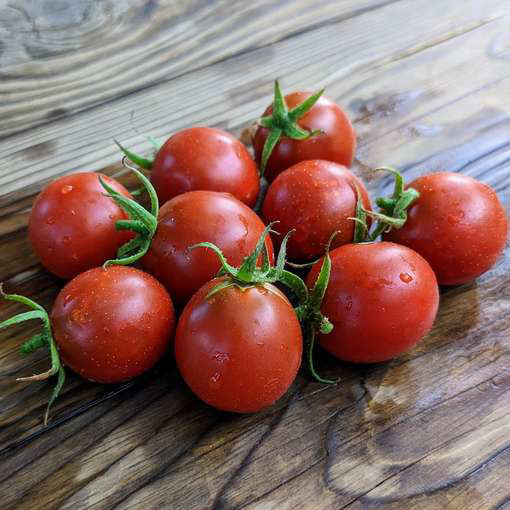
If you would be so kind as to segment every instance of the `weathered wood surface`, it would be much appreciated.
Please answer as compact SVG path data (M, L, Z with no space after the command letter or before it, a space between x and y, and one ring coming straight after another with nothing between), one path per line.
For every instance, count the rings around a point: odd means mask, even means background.
M162 136L185 126L199 124L219 125L238 134L267 104L274 77L280 76L285 89L327 87L328 95L341 102L355 121L360 140L355 169L375 192L385 189L389 181L368 171L378 164L395 164L411 177L430 170L446 169L470 174L494 186L506 206L510 208L510 6L507 1L454 0L239 2L125 0L117 2L28 1L12 0L0 5L0 281L49 307L61 283L41 269L30 249L25 226L33 195L51 177L79 169L119 172L118 155L111 141L114 136L138 149L149 149L136 130ZM51 386L13 384L13 375L31 373L48 363L42 352L23 359L18 353L19 341L34 330L23 326L0 332L0 489L2 508L36 509L41 508L167 508L338 509L342 508L501 509L510 505L510 259L507 252L495 268L473 284L443 291L439 318L431 334L414 350L390 363L363 367L338 363L324 355L319 359L329 375L343 377L338 387L324 387L300 375L287 396L266 412L251 416L234 416L217 412L198 402L183 385L170 358L148 376L119 387L93 385L71 375L47 429L41 427L41 415ZM21 309L14 304L0 304L0 320Z

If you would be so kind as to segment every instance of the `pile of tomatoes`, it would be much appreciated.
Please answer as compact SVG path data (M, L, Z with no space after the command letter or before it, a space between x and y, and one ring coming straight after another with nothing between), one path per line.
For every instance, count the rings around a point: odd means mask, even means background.
M449 172L426 174L405 186L401 174L389 168L396 182L393 195L372 201L362 181L349 170L356 152L356 134L345 112L336 104L319 93L296 92L284 97L276 81L274 99L250 133L255 156L234 136L215 128L195 127L175 133L164 144L152 139L155 149L153 157L140 156L122 147L124 164L134 171L144 187L131 193L113 178L96 173L72 173L49 184L34 201L29 224L30 241L43 267L66 281L49 314L38 304L23 296L3 293L5 299L20 302L31 309L1 323L0 328L31 319L41 319L43 329L21 346L24 353L48 347L52 363L49 371L20 380L38 380L58 376L49 405L55 400L65 380L64 365L92 382L113 383L129 380L150 369L169 348L174 351L178 369L191 390L206 403L223 410L244 413L260 411L282 397L294 380L304 357L314 378L326 383L313 366L314 341L340 360L362 363L381 362L392 358L415 345L432 327L439 306L439 285L459 285L473 280L493 266L505 247L508 228L506 213L492 188L467 176ZM141 193L148 193L148 209L134 199ZM261 175L269 183L265 193L261 192Z

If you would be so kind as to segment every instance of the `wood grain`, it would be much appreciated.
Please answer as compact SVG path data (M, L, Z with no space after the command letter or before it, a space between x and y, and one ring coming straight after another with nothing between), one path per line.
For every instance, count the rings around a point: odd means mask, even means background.
M118 151L111 139L116 138L137 150L148 151L151 147L144 137L137 134L132 127L134 123L139 132L164 138L171 132L193 124L218 125L237 132L261 113L267 104L273 78L284 76L283 84L287 87L315 88L320 85L327 85L329 94L345 103L356 98L344 94L357 85L359 75L386 62L399 59L450 38L455 37L501 18L505 13L506 0L492 0L483 4L476 0L436 2L425 0L411 0L384 6L335 23L331 23L263 48L253 50L138 92L117 99L83 112L78 116L61 119L0 141L0 151L7 156L0 161L0 205L11 202L16 197L29 195L51 178L77 169L96 168L118 162ZM399 30L389 30L388 20L399 19ZM493 37L504 34L502 25ZM495 68L502 59L493 58ZM447 7L450 16L442 16ZM135 111L134 122L130 113ZM333 45L324 41L336 41Z
M0 335L0 490L3 508L130 509L149 508L352 509L503 509L509 502L510 434L510 255L507 251L496 267L473 284L442 291L440 315L432 332L414 350L389 363L370 366L342 364L321 353L318 361L327 375L343 377L338 387L324 387L300 375L287 395L273 407L257 415L239 416L216 412L199 402L184 386L170 357L145 377L122 386L109 387L86 383L71 374L48 429L42 429L40 419L51 388L48 384L19 385L12 382L14 375L35 371L49 362L41 352L22 359L16 347L36 328L12 327ZM360 141L355 168L374 194L388 189L389 179L369 171L380 163L398 165L408 177L443 169L468 173L494 186L508 211L510 207L510 73L507 29L510 12L507 2L409 1L378 3L378 9L356 9L357 2L320 3L316 15L306 2L283 3L266 18L267 3L246 8L260 13L235 35L227 33L232 19L205 36L200 29L205 8L215 20L230 4L226 2L205 3L117 2L112 10L120 14L145 8L159 15L161 27L191 27L188 41L174 50L182 53L181 75L160 84L158 76L149 74L138 92L128 93L113 80L108 51L95 62L108 77L108 91L98 104L39 125L38 113L27 107L29 131L17 133L22 117L16 117L10 136L1 142L0 185L0 281L49 307L61 283L38 267L26 237L27 214L34 192L49 178L82 167L116 173L119 159L109 141L114 135L142 151L149 146L132 130L129 112L134 109L137 128L159 136L193 123L220 125L238 134L268 103L272 78L283 75L287 89L328 85L328 95L341 102L353 117ZM74 80L86 92L83 105L97 92L73 75L66 58L87 61L86 38L74 37L67 24L50 59L57 70L43 85ZM12 48L0 65L19 66L20 103L45 66L41 62L30 69L31 55ZM163 42L169 36L144 22L138 28L138 41L125 42L124 52L139 51L139 59L159 63L150 49L151 30ZM186 48L198 48L202 36L217 45L204 65L188 66ZM268 40L256 33L260 23L284 17L287 35ZM1 302L0 321L21 308ZM34 35L30 31L16 43L23 49ZM59 88L40 107L51 109ZM240 46L229 47L229 37L238 38ZM69 37L69 49L60 48L64 37ZM340 18L326 19L333 8ZM78 31L94 33L85 23ZM134 23L119 24L121 33Z
M0 105L0 117L6 121L0 126L0 135L7 135L70 116L120 97L145 89L237 54L264 46L322 25L340 21L389 3L395 0L364 0L336 2L332 0L316 2L263 1L257 2L192 0L164 1L148 0L85 1L61 0L57 3L47 0L11 0L0 12L0 41L3 47L0 57L0 94L4 99Z

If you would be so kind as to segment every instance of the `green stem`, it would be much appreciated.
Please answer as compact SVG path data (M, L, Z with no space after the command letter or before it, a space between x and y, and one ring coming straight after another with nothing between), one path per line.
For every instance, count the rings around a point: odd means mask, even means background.
M321 383L330 385L339 383L339 379L335 380L323 378L323 377L319 375L315 368L314 359L315 336L316 332L314 326L308 328L308 337L306 341L307 347L307 354L308 368L310 372L314 379Z
M311 374L317 381L327 384L334 384L338 381L322 378L315 369L313 356L316 333L328 334L333 330L333 326L329 319L322 314L320 310L330 278L331 270L331 266L330 247L337 232L333 232L328 242L320 271L313 288L305 302L300 304L297 308L296 311L305 331L305 338L307 345L307 351L308 367Z
M43 347L48 346L47 337L44 333L39 333L34 335L27 341L22 344L21 349L22 354L28 354L38 349Z
M49 411L53 403L58 396L65 381L65 374L53 336L49 317L44 308L27 297L15 294L5 294L0 283L0 294L4 299L20 303L32 309L31 311L18 314L11 318L0 323L0 329L29 320L36 319L41 320L43 324L41 333L35 335L28 341L23 344L21 348L21 352L26 354L46 345L50 348L51 366L46 372L26 377L21 377L16 379L17 381L30 382L44 380L58 373L58 379L48 403L44 418L44 423L46 426L48 419Z
M390 197L380 197L375 200L382 212L366 211L364 212L377 220L376 228L369 235L369 240L374 241L383 233L392 229L392 228L399 229L403 227L408 219L407 210L420 196L419 192L413 188L405 188L404 178L399 171L391 167L380 167L374 171L386 171L392 174L395 178L393 193Z
M298 120L310 110L320 98L324 90L324 88L306 99L300 104L289 111L279 83L276 79L274 86L273 110L271 115L260 118L258 122L259 126L263 127L269 130L262 151L260 166L260 175L263 176L269 159L274 149L282 136L297 140L306 140L323 132L320 130L309 131L304 129L298 124Z
M119 148L126 157L134 163L140 167L146 170L151 170L153 162L153 159L149 159L135 153L122 146L118 141L114 139L114 141Z
M369 229L368 229L366 217L367 217L366 212L363 205L362 195L359 187L357 183L353 181L356 193L356 206L355 210L356 214L355 218L351 218L355 223L353 241L353 243L359 243L364 241L367 236Z
M137 234L135 237L120 247L117 253L117 258L105 262L103 266L107 267L111 265L127 265L132 264L144 256L148 250L157 228L157 220L159 212L159 204L156 192L149 180L144 174L135 168L129 167L141 182L144 188L149 194L151 205L151 210L150 212L132 199L124 196L110 186L99 176L99 180L106 192L106 196L112 198L117 204L128 216L128 220L117 220L115 226L117 230L131 230Z

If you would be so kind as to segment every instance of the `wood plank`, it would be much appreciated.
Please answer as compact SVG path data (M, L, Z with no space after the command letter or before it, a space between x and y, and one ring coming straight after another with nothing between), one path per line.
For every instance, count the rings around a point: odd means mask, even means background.
M71 116L119 97L139 91L245 51L264 46L325 24L353 17L396 0L361 0L306 2L273 1L245 2L194 0L163 1L143 0L117 0L113 2L99 2L95 0L66 1L53 5L49 2L14 0L0 8L0 118L0 136L5 136L62 118Z
M478 409L483 402L491 402L495 408L508 409L507 402L493 393L495 386L502 386L503 396L508 387L508 380L498 381L497 375L504 372L508 347L509 330L508 259L498 271L485 278L478 289L473 286L448 293L443 298L441 318L432 337L402 364L412 363L406 368L398 364L363 374L353 380L341 369L346 381L342 389L334 391L328 389L308 396L305 389L295 395L288 408L276 409L276 416L257 416L251 433L247 432L244 423L246 419L234 419L222 427L217 425L203 437L198 431L188 443L195 445L190 457L183 457L181 466L162 462L165 457L156 460L152 457L136 469L133 479L124 482L125 474L138 459L147 457L145 442L140 448L123 455L95 480L93 476L102 464L97 457L99 451L111 461L111 456L119 453L112 444L112 436L107 436L90 454L86 449L63 475L75 480L77 468L89 474L82 479L84 486L66 501L65 507L73 508L86 502L101 508L141 486L148 480L152 482L149 487L127 499L123 506L137 508L141 500L150 507L162 504L197 505L213 490L211 497L222 494L220 499L227 507L247 504L245 493L238 495L240 479L246 492L246 480L253 480L249 493L257 498L253 505L268 502L268 508L278 508L282 491L290 509L299 494L303 507L310 494L310 485L322 479L327 459L337 459L336 471L351 454L347 447L365 448L366 438L377 432L383 438L374 442L378 446L381 442L389 452L394 451L394 441L406 436L399 428L402 420L414 431L424 423L437 423L441 418L447 422L451 419L451 402L460 393L461 399L456 412L466 417L463 409ZM51 485L39 484L25 496L28 508L42 498L60 497L73 487L69 484L61 484L58 491ZM472 448L462 443L464 436L457 437L458 430L449 430L445 425L446 434L451 432L453 444L460 441L457 449L470 457L459 460L472 462L470 477L480 475L479 465L484 465L485 459L472 458ZM325 494L319 493L323 508L331 508L326 502L340 504L336 492L326 485ZM174 423L161 435L157 427L157 445L173 444ZM324 438L348 434L354 437L347 436L336 452ZM194 411L184 417L186 422L194 422L194 415L203 411L199 403L193 403ZM498 469L489 471L498 488L494 495L499 497L502 485L498 485ZM285 456L275 465L274 453L275 445L286 446L278 456ZM136 428L138 434L147 429L143 420L138 426L132 418L128 425ZM496 428L480 434L482 438L501 430L497 417L493 424ZM360 415L367 423L365 434L359 437ZM363 505L382 499L377 493L363 500ZM489 387L489 397L484 393L478 401L471 396L483 391L484 385ZM407 455L416 442L412 436L405 444ZM195 487L196 500L189 500L190 491L183 488ZM504 339L502 346L492 345L495 335ZM470 435L467 430L468 441L473 441L480 437L479 431ZM435 445L436 438L433 434L423 448ZM271 430L263 439L263 452L259 453L261 438L265 430ZM366 478L364 462L358 477L361 481ZM225 480L234 476L232 483L222 492ZM297 490L292 481L297 475L301 489ZM390 425L391 433L379 427L381 419L384 426ZM119 441L124 441L124 430L117 431ZM168 491L169 486L183 487L182 491ZM248 458L241 473L236 472L243 465L242 458ZM310 423L310 430L303 431L303 423ZM158 407L150 413L162 413L164 408ZM490 343L479 341L488 334ZM475 499L479 508L486 500ZM67 451L70 443L63 443L62 450ZM172 403L178 397L172 393L169 397ZM332 486L343 478L336 475ZM497 456L488 465L498 462L501 457ZM213 465L215 476L207 475ZM404 462L412 463L413 459L405 456ZM500 439L505 437L505 421ZM229 462L222 470L226 454ZM375 458L375 465L381 465L380 458ZM501 321L494 323L494 317L502 317ZM41 472L42 466L36 464L36 471ZM284 491L287 480L291 480L289 487ZM431 380L436 382L434 388L429 385ZM479 303L483 303L483 309L477 310ZM349 498L339 500L343 505ZM227 453L222 447L228 444ZM482 310L484 317L477 316ZM438 477L442 479L443 473L439 472ZM444 119L450 115L446 110ZM484 407L483 416L488 415ZM19 487L14 491L19 495Z
M79 405L106 392L106 388L85 383L73 378L55 412L67 418L53 429L14 448L9 448L17 438L28 438L39 429L38 417L49 390L43 385L21 389L4 380L0 389L0 407L8 406L8 415L0 414L0 458L2 465L0 488L5 508L264 508L451 508L482 509L503 506L510 496L505 476L509 462L509 447L510 257L508 252L495 268L474 284L443 292L440 315L432 333L413 351L390 363L366 367L339 364L324 355L319 360L329 376L341 375L344 382L335 388L323 387L300 375L289 395L271 409L255 416L233 416L216 412L199 403L180 382L171 363L163 364L153 379L143 380L85 411L73 412ZM468 16L459 19L458 31L432 34L434 43L402 48L345 75L338 60L324 60L327 69L315 75L337 74L330 88L331 97L340 98L354 116L361 141L356 172L369 179L370 191L377 192L388 186L388 179L370 174L367 169L381 163L397 163L409 176L443 168L466 172L494 185L508 208L510 204L510 116L506 106L509 84L505 62L490 51L505 29L507 19L464 25ZM0 219L2 250L0 254L0 274L15 276L9 283L49 304L57 282L33 265L24 229L25 212L13 217L12 212L27 206L28 199L4 206L11 214ZM11 329L0 340L1 376L6 377L40 360L19 358L16 349L22 329ZM306 65L307 53L292 62L292 83L309 85L298 69ZM228 124L228 111L213 111L210 118ZM250 93L246 88L234 112L239 112ZM249 99L244 121L235 125L236 130L251 117ZM0 318L13 311L1 304ZM23 254L9 263L12 253Z
M356 78L363 71L420 50L493 21L508 13L508 4L503 0L492 0L488 2L450 0L440 3L423 0L406 0L304 33L267 47L254 50L205 68L108 103L74 117L53 121L51 125L39 127L0 142L0 151L7 155L0 161L0 206L30 194L52 177L80 169L95 169L118 162L118 150L111 141L115 136L138 151L149 151L149 143L133 131L130 112L135 111L135 124L140 132L165 137L171 132L193 124L218 125L237 132L258 116L267 103L273 77L284 76L285 87L315 88L326 84L332 97L341 97L340 86L345 91L357 83ZM388 20L399 19L400 30L391 30ZM323 41L336 41L333 46ZM447 9L449 16L442 16Z

